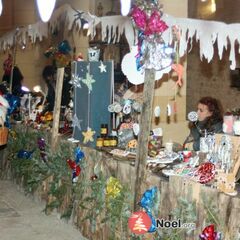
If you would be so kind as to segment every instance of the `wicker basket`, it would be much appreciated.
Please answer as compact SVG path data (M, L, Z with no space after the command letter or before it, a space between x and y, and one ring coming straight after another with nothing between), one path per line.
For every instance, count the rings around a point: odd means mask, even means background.
M8 138L8 128L4 127L4 123L1 117L0 118L0 146L5 145L7 144Z

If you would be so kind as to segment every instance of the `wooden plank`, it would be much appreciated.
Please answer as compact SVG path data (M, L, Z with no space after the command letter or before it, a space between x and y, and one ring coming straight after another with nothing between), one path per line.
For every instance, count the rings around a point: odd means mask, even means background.
M64 68L58 68L57 71L57 80L55 92L55 102L53 116L53 123L51 141L51 145L53 149L57 146L56 145L58 137L59 125L59 121L61 106L62 91L64 75Z
M143 100L142 110L140 122L140 131L138 136L138 140L137 155L135 163L135 177L136 177L135 181L134 204L134 208L136 211L138 200L139 202L142 192L142 187L141 187L145 180L146 176L146 161L148 149L148 139L151 128L152 107L153 103L154 92L155 80L155 70L153 69L146 69L145 74Z

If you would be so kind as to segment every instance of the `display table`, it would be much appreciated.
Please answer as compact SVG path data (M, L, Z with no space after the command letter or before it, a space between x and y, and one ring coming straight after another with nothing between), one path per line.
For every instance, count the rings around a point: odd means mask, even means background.
M240 224L240 195L233 197L218 192L217 190L183 178L183 177L172 176L168 178L162 176L148 171L145 184L146 190L156 185L160 192L159 216L155 216L155 218L171 219L173 215L172 213L174 209L179 209L183 201L195 207L195 212L196 218L194 222L197 229L188 236L184 230L181 233L182 238L187 240L198 239L198 236L207 224L211 223L217 226L222 231L225 240L234 240L238 233ZM60 203L57 206L58 212L63 215L68 209L72 205L71 219L74 224L79 228L83 235L90 239L111 239L112 234L112 230L110 225L102 220L106 217L103 210L102 214L97 214L94 223L94 230L92 220L88 218L89 210L81 207L81 204L89 201L89 208L91 201L88 194L92 191L88 186L83 192L83 185L90 182L97 169L102 172L105 177L113 176L123 185L128 187L129 193L133 193L135 177L134 159L126 159L113 156L106 152L82 146L81 148L85 155L84 161L85 165L82 169L81 176L76 184L74 188L69 180L58 178L57 186L65 191ZM12 157L9 157L10 146L1 150L1 165L2 177L10 177L15 181L22 185L26 184L25 176L21 176L12 170L10 162ZM44 179L34 192L35 196L45 200L48 206L55 202L57 195L49 194L53 182L56 176L52 175ZM130 234L128 228L119 228L118 224L114 239L130 239ZM76 144L68 143L65 139L60 139L60 143L73 149L76 147ZM153 235L148 232L145 239L152 239ZM82 195L80 200L77 199L78 190ZM100 185L95 191L101 191ZM52 210L48 208L48 213Z

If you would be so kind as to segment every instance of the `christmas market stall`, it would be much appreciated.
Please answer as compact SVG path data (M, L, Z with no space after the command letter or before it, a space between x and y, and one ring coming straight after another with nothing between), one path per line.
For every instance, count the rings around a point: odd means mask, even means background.
M52 46L43 52L46 58L53 60L57 69L56 91L53 111L43 113L45 102L45 93L40 97L27 92L20 98L12 94L10 85L10 91L0 96L0 153L1 178L11 179L21 186L26 193L46 202L45 213L50 214L55 208L60 216L76 225L85 237L92 239L214 239L236 240L240 238L240 222L239 213L240 199L237 181L240 164L239 149L240 144L239 121L235 117L231 123L227 117L222 125L224 133L214 134L206 131L200 142L200 151L191 151L176 143L174 136L167 138L165 128L160 126L153 127L153 120L163 117L163 107L167 120L178 122L179 109L185 109L179 94L185 85L184 78L185 74L184 55L189 51L188 45L195 39L200 42L200 56L210 61L214 54L214 42L218 42L218 52L221 59L224 48L231 44L229 59L234 70L236 64L234 43L238 38L237 32L240 28L240 24L232 24L183 18L176 18L163 13L163 6L156 1L147 1L139 0L133 5L128 17L118 16L98 17L72 8L67 4L54 11L48 24L40 22L25 28L19 29L17 33L18 40L26 40L27 35L35 45L37 37L41 41L61 23L69 30L77 26L80 30L87 21L89 25L88 32L93 39L101 24L101 37L104 42L118 43L124 36L130 50L121 60L121 68L126 78L116 87L114 76L114 59L104 59L97 47L89 47L86 60L82 54L71 56L73 48L67 39L61 39L55 47ZM156 87L161 81L174 83L162 107L156 94ZM71 98L65 107L61 107L66 70L71 64L71 72L68 81L71 85ZM0 39L1 49L6 50L8 46L14 47L15 32ZM188 113L188 121L197 124L197 112ZM38 87L35 92L42 92Z

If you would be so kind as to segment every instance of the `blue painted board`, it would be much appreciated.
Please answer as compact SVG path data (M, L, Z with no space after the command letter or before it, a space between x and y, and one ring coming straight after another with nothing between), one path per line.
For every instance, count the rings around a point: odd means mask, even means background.
M72 69L72 72L76 74L81 78L85 79L88 70L90 74L95 81L92 85L92 90L89 94L89 88L80 80L81 88L75 86L74 93L74 112L80 121L81 131L75 126L73 133L73 137L83 143L83 138L82 131L86 131L89 123L89 127L96 132L94 136L94 142L90 142L85 145L94 147L96 144L96 137L100 135L100 128L101 124L108 124L110 129L111 117L108 111L108 106L112 101L112 92L114 79L113 78L113 61L104 61L103 63L106 67L106 72L101 72L99 67L102 62L89 62L81 61L79 62L75 62L74 67L76 69Z

